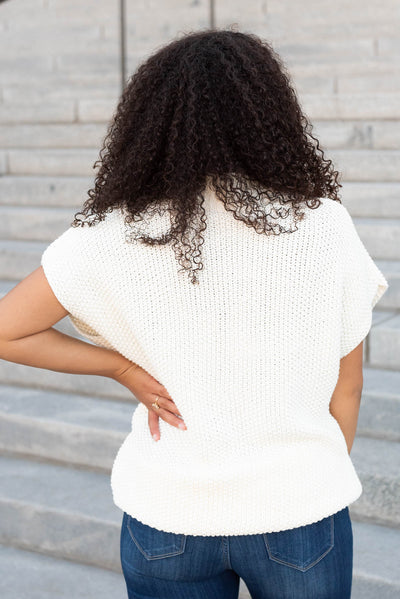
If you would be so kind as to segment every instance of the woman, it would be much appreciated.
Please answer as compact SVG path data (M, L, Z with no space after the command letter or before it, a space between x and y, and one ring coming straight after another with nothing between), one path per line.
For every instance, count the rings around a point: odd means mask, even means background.
M352 573L352 531L348 507L363 491L349 455L355 435L362 387L362 346L371 325L371 310L389 286L359 238L350 215L338 196L338 173L323 153L301 108L282 62L270 45L256 36L228 30L207 30L184 35L148 57L126 85L102 148L94 188L69 228L45 249L40 266L1 300L1 356L7 360L56 371L112 377L129 390L140 403L132 416L132 429L116 455L111 475L114 502L123 512L120 545L122 567L129 598L166 599L237 598L241 577L254 599L295 598L350 598ZM64 334L50 327L66 316L90 343Z

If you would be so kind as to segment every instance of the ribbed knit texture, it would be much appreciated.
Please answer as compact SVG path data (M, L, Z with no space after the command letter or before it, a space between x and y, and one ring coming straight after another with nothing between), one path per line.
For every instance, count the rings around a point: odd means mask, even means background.
M69 228L44 250L41 262L48 281L78 331L91 341L113 349L140 365L165 386L179 409L188 428L183 432L160 419L160 441L153 441L148 427L148 410L141 402L132 413L132 429L116 455L110 478L115 505L144 523L165 531L197 535L235 535L279 531L315 522L354 502L363 491L338 423L329 411L329 403L338 379L339 361L362 341L371 327L372 309L389 285L366 250L344 205L324 197L316 210L304 208L305 216L295 232L266 236L234 218L208 188L206 198L207 223L202 250L203 269L199 274L200 285L193 285L176 260L171 246L146 246L138 241L127 243L123 211L116 209L95 227ZM162 230L163 219L154 219L148 231ZM286 228L294 228L286 218L280 221Z

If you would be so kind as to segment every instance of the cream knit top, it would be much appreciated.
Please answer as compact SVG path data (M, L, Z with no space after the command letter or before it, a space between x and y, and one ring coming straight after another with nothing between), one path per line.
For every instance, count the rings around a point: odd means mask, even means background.
M305 218L294 226L288 218L278 222L295 232L266 236L233 217L208 187L205 205L207 222L202 249L203 270L199 272L199 285L193 285L176 260L172 246L146 246L137 240L127 243L123 209L114 209L102 222L90 227L69 228L43 252L41 263L50 285L78 332L96 344L113 349L140 365L168 389L188 428L182 431L160 419L160 441L154 441L149 432L147 408L140 402L133 412L130 431L117 453L111 473L111 488L115 505L146 524L168 532L196 535L237 535L278 531L313 523L347 506L362 494L362 486L353 465L339 424L329 411L329 403L338 379L339 361L365 338L371 326L372 310L389 285L361 241L346 207L326 197L318 209L304 208ZM148 223L148 232L159 232L168 224L161 212Z

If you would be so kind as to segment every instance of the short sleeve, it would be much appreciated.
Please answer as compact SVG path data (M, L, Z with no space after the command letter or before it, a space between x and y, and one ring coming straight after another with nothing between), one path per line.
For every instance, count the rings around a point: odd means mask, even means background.
M360 238L353 221L345 206L340 205L343 218L341 223L343 236L342 257L343 270L342 289L341 322L340 353L341 358L348 354L364 340L370 330L372 322L372 310L388 288L388 282L371 257Z
M89 253L86 246L90 242L91 234L86 227L70 227L51 243L47 247L41 255L41 265L48 282L58 300L68 312L69 319L78 333L98 345L113 349L111 345L96 331L96 286L91 273Z

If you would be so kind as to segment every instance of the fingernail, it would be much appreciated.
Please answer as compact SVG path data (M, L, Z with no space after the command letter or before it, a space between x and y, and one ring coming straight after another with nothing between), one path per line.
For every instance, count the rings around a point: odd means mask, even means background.
M186 425L183 423L181 423L178 425L180 429L186 429Z
M155 441L159 440L158 439L158 438L157 434L153 434L152 436Z

